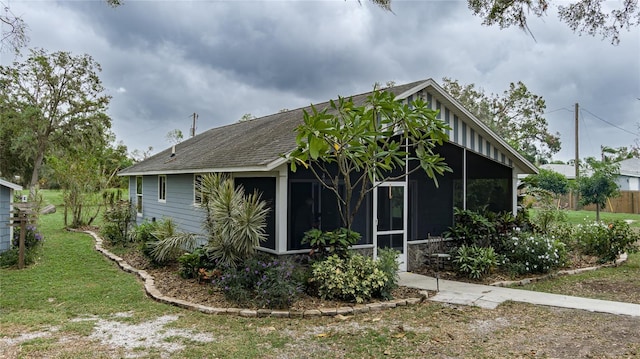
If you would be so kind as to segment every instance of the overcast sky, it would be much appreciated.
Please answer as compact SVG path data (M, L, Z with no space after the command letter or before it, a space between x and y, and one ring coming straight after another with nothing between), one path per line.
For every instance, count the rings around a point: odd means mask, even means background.
M553 158L566 161L574 157L574 103L580 103L580 157L600 156L600 145L615 147L632 145L640 135L640 28L622 32L620 45L614 46L598 37L579 36L557 21L553 7L545 19L529 19L532 36L516 28L501 30L497 27L487 27L467 9L466 1L392 1L393 15L364 0L330 1L147 1L125 0L125 5L114 9L99 1L46 1L10 0L11 10L29 24L30 47L91 55L102 67L101 79L112 99L109 111L116 137L131 150L153 147L155 153L171 145L165 137L170 130L179 129L188 137L193 112L198 113L197 132L238 121L246 112L259 117L287 108L292 109L338 97L370 91L373 84L394 81L399 84L430 78L442 83L443 76L456 79L465 84L474 83L489 93L503 93L511 82L523 81L531 91L545 98L550 131L561 133L562 150ZM8 65L14 60L12 54L2 53L1 64Z

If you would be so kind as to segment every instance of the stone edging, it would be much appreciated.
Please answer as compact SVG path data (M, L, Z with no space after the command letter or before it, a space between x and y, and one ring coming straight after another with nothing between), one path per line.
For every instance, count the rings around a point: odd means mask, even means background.
M426 291L420 292L422 298L415 298L399 299L383 302L379 302L360 305L356 305L351 307L327 308L299 311L260 309L256 310L239 308L220 308L207 306L193 303L183 300L163 295L155 286L155 280L147 271L137 269L128 264L124 259L112 253L104 248L102 238L95 233L87 230L82 232L90 235L96 240L95 249L119 265L121 269L127 272L136 274L143 280L145 291L150 297L159 302L197 311L208 314L231 314L243 317L268 317L291 318L311 318L323 316L351 315L361 313L375 312L391 308L417 304L425 300L429 296Z
M562 270L555 273L552 273L537 277L525 278L521 280L515 281L502 281L496 282L489 284L490 286L505 287L516 285L517 286L523 286L532 283L561 276L578 274L580 273L587 272L609 267L616 267L627 261L627 253L622 253L619 257L614 263L606 264L595 266L570 270Z

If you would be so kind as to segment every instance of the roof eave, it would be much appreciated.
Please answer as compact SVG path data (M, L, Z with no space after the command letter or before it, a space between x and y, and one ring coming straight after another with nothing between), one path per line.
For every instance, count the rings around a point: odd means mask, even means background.
M10 188L14 190L22 190L23 188L22 186L0 179L0 185Z
M123 177L157 175L177 175L184 174L207 173L232 173L255 172L270 172L289 161L285 158L280 158L264 165L260 165L236 167L206 168L197 168L174 170L164 170L142 171L135 171L118 173L118 176Z

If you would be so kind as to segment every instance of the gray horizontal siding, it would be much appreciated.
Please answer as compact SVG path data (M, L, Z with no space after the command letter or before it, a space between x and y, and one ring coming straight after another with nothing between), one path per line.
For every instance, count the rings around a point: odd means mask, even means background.
M11 243L11 227L9 227L10 214L11 202L11 189L0 185L0 253L10 249Z
M178 227L179 231L194 233L202 233L202 222L204 218L204 214L202 210L193 203L194 196L193 179L193 174L186 174L182 175L167 175L166 186L166 201L163 202L158 200L158 176L143 176L143 206L142 217L138 217L137 222L140 223L145 220L161 220L164 218L169 218L173 219ZM132 176L129 183L132 203L136 202L136 177Z

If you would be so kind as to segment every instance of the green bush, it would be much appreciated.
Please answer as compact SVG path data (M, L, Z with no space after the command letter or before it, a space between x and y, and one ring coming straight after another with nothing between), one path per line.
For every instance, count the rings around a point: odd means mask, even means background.
M453 261L458 272L463 274L472 279L479 279L490 273L495 268L498 266L498 257L493 248L491 247L480 247L476 245L468 246L464 244L456 250Z
M589 223L576 226L575 234L575 239L581 249L585 254L597 256L601 263L615 261L619 255L625 252L634 252L638 250L636 243L640 239L638 234L634 232L626 222L617 220L609 225L596 222Z
M0 253L0 267L4 268L13 267L17 267L19 260L19 247L13 247L8 250L4 252ZM25 266L35 263L38 253L38 247L25 250L24 261Z
M502 254L506 257L503 265L511 272L519 275L529 273L547 273L553 269L560 267L566 263L567 257L566 245L563 242L548 235L529 233L520 233L522 234L503 240L505 250Z
M548 234L552 231L554 226L559 223L567 222L568 216L566 211L553 208L543 208L538 210L534 217L532 222L538 232Z
M129 201L115 201L117 202L109 203L103 214L104 224L101 228L100 233L103 238L112 245L122 245L126 244L128 237L128 232L130 224L133 218L133 213Z
M343 258L348 256L349 247L356 244L360 240L361 236L358 232L352 231L346 228L340 228L334 231L328 231L324 232L318 229L312 229L304 233L304 236L301 243L304 244L308 243L311 247L311 254L318 254L321 258L335 254Z
M363 256L359 254L349 253L346 258L342 258L335 254L313 264L311 282L316 284L320 297L324 299L330 299L342 300L360 303L370 300L372 297L381 295L388 281L393 280L393 278L388 278L387 275L372 258Z
M388 300L393 298L391 293L398 287L399 275L398 277L399 264L397 260L399 255L399 252L391 248L382 248L378 250L378 260L377 264L379 269L384 273L387 280L379 292L380 292L379 297Z
M196 248L193 252L184 254L178 258L179 268L178 273L179 271L180 276L186 279L199 278L201 277L200 271L201 269L208 270L214 269L216 266L214 262L210 261L206 252L205 248Z
M42 244L43 239L42 235L38 232L36 227L32 224L28 224L25 229L26 229L25 234L25 249L29 250L37 248ZM12 243L13 247L18 248L21 230L21 227L16 227L13 233L13 239Z
M158 229L158 222L153 222L145 219L142 223L136 225L129 231L128 236L129 241L131 242L143 244L149 242L157 240L152 234Z
M44 239L37 229L34 225L30 224L26 226L25 237L25 243L24 264L29 265L34 263L40 248ZM19 241L21 228L17 226L13 233L12 243L12 247L8 250L0 254L0 267L12 267L17 265L19 260Z
M496 234L496 229L494 224L483 215L474 211L455 208L454 211L454 225L447 231L443 234L445 237L452 238L458 241L462 244L468 245L489 246L492 241L492 239Z
M296 281L297 266L290 261L277 259L271 260L263 260L255 258L251 258L244 261L241 267L231 266L222 269L221 277L213 279L213 283L223 290L226 298L241 305L255 305L259 307L280 309L289 307L297 298L302 291L302 283Z

